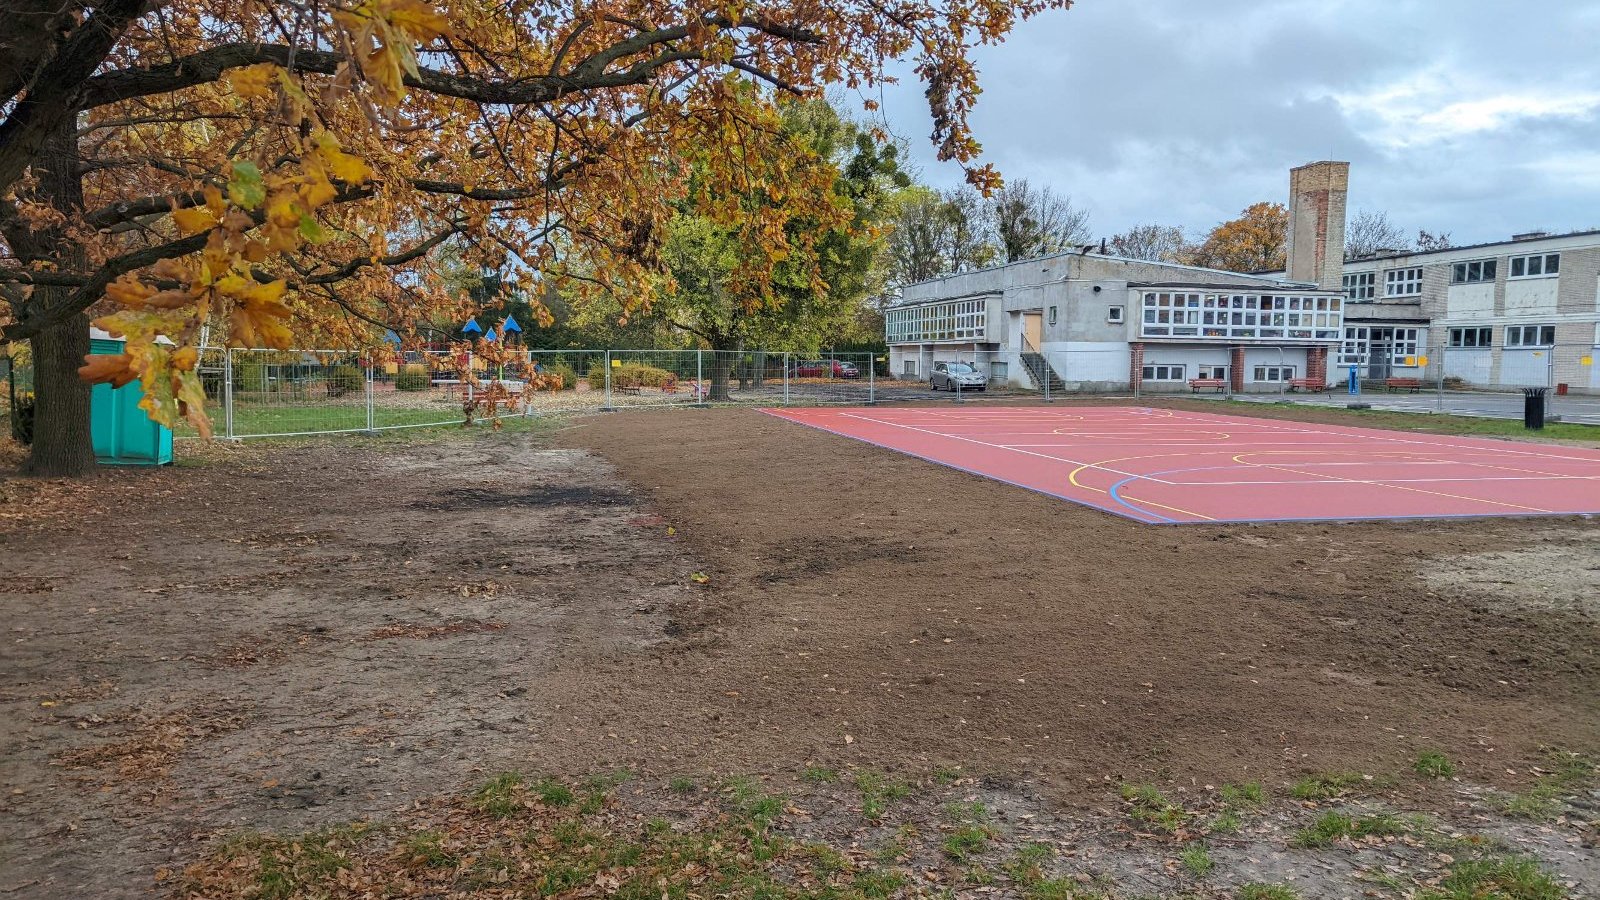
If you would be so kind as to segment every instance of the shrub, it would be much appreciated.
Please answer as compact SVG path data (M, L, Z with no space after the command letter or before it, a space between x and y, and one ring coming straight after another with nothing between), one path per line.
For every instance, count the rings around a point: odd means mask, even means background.
M33 437L35 413L35 400L32 393L22 393L17 396L16 405L12 411L11 420L11 434L13 439L22 445L31 445Z
M327 392L330 397L337 397L352 392L362 390L363 378L361 371L354 366L346 365L334 367L328 374L326 380Z
M663 369L641 364L626 364L611 368L613 387L620 385L635 385L643 387L660 388L676 377L673 373ZM605 370L602 365L590 369L588 379L591 389L602 390L605 385Z
M234 369L234 382L236 390L250 392L262 392L268 389L266 368L262 360L243 354L239 354L245 358L236 358Z
M578 379L576 371L570 364L563 362L558 362L543 367L543 373L548 377L559 377L562 381L556 388L563 390L575 390Z
M395 383L397 391L413 392L424 391L429 387L430 379L427 367L421 364L406 364L396 376Z

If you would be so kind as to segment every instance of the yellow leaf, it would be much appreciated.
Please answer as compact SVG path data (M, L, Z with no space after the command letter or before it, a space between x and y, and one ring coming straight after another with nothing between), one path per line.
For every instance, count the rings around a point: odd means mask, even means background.
M276 75L277 65L270 63L262 63L232 70L225 74L224 78L233 91L242 98L257 98L271 96L271 85Z
M186 236L196 234L211 228L218 222L217 217L205 206L174 209L171 215L182 234Z

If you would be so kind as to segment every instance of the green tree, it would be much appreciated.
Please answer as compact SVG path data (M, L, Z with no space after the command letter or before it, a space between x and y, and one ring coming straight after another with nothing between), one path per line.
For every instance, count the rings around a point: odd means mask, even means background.
M911 183L899 166L899 152L879 134L840 117L825 100L783 102L777 125L791 153L798 181L815 180L819 174L831 182L831 212L794 211L789 196L765 188L736 195L694 199L700 208L725 203L736 205L745 215L769 222L772 239L788 248L768 281L748 279L751 249L743 229L728 227L686 210L670 223L662 255L677 288L653 306L651 316L697 339L704 348L715 351L708 398L725 401L736 354L749 348L810 354L837 339L860 336L863 302L874 288L885 257L885 235L895 193Z

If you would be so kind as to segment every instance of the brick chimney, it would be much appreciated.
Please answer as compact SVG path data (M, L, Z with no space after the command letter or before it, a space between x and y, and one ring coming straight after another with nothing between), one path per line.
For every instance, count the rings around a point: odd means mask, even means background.
M1317 284L1324 289L1337 290L1341 288L1349 167L1349 162L1321 161L1291 169L1289 216L1287 243L1287 276L1290 280Z

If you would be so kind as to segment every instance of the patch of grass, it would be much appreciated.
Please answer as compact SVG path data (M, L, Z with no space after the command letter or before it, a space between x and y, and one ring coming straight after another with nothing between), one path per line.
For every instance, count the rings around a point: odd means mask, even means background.
M861 793L863 816L870 821L877 822L883 817L889 802L902 799L909 795L911 789L908 783L877 773L871 772L860 772L854 778Z
M1194 843L1184 848L1180 855L1180 861L1186 870L1196 877L1204 877L1215 868L1215 863L1204 844Z
M1292 797L1301 800L1324 800L1331 799L1351 793L1357 788L1373 784L1376 780L1359 773L1345 772L1341 773L1321 773L1307 776L1295 782L1290 791Z
M1230 834L1236 833L1242 828L1242 820L1238 811L1231 808L1225 808L1213 819L1210 825L1211 830L1221 833Z
M728 779L723 786L728 795L731 807L754 826L758 832L762 832L782 813L784 806L784 797L765 794L761 784L753 778L740 776Z
M516 863L504 854L491 850L478 856L463 876L466 883L472 887L485 888L502 884L510 880Z
M575 796L572 790L566 785L554 779L546 778L534 784L533 790L543 804L555 808L570 806L575 800Z
M1260 807L1265 801L1265 791L1260 782L1248 782L1242 785L1224 784L1220 790L1220 797L1225 806L1236 809Z
M839 778L839 773L833 769L821 766L811 765L802 770L800 777L802 781L817 784L829 784L837 782Z
M859 873L853 878L852 886L862 897L871 900L893 897L906 883L906 877L898 872L879 870L868 870Z
M1299 895L1289 887L1282 885L1258 883L1248 883L1241 886L1236 893L1237 900L1299 900Z
M456 855L446 850L443 845L444 836L440 831L429 830L414 833L406 837L402 844L412 862L428 868L452 868L460 861Z
M697 786L694 780L683 776L671 778L668 784L668 788L672 793L683 795L690 794L696 791Z
M1418 900L1563 900L1568 894L1534 860L1524 857L1493 857L1457 862L1435 889L1427 890L1418 895Z
M1045 875L1044 866L1054 857L1054 850L1050 845L1041 843L1030 843L1022 846L1013 858L1005 866L1005 872L1012 880L1020 885L1029 886L1043 881Z
M895 834L885 842L883 846L876 852L876 857L880 863L889 864L896 862L909 855L910 844L919 838L920 834L914 825L904 824L897 829Z
M956 862L962 862L982 853L986 849L991 838L991 831L987 826L976 824L966 824L956 828L942 841L942 850L947 857Z
M1081 893L1082 886L1076 880L1069 878L1044 879L1027 887L1024 892L1025 900L1076 900L1090 896Z
M957 782L961 777L961 773L959 767L942 767L933 771L932 778L935 784L942 786L948 786Z
M1499 800L1500 811L1511 817L1538 820L1554 819L1560 812L1565 798L1579 789L1594 782L1597 772L1595 761L1586 755L1565 751L1550 751L1551 769L1543 770L1532 787L1524 793L1506 795Z
M1456 771L1454 764L1443 753L1435 751L1424 751L1418 754L1413 764L1413 769L1418 775L1428 778L1448 778L1453 776Z
M1176 833L1186 822L1189 815L1180 805L1170 802L1153 785L1145 784L1136 785L1124 783L1121 787L1121 796L1128 805L1130 817L1154 829L1168 833Z
M255 833L245 833L229 840L220 851L225 858L238 859L254 856L256 864L252 887L254 896L267 900L284 900L305 893L309 887L331 878L350 865L349 852L353 844L369 829L364 823L351 826L327 829L291 838Z
M1291 840L1291 846L1306 849L1327 847L1338 839L1394 835L1404 833L1409 830L1405 822L1399 818L1391 815L1379 815L1364 817L1356 817L1336 812L1328 812L1322 816L1310 827L1299 830Z
M496 776L481 786L473 795L470 805L475 809L497 819L508 818L516 813L521 806L516 794L524 781L523 775L515 772L507 772Z

